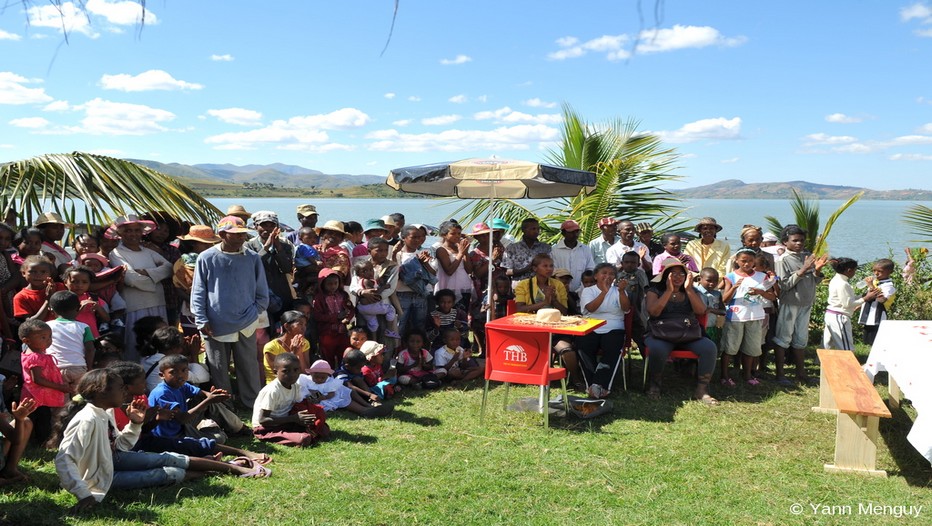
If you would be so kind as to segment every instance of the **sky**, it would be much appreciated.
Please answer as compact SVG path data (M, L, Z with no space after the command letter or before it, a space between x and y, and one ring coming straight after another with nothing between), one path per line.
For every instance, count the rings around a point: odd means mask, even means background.
M657 134L681 155L675 172L684 178L676 187L698 186L728 179L759 183L796 180L879 189L932 188L932 2L781 1L777 2L656 0L439 2L434 0L400 0L393 33L385 52L395 3L391 0L290 1L148 0L143 25L140 6L133 1L86 0L86 15L65 2L60 13L46 0L33 0L26 9L18 0L5 0L0 15L0 162L49 153L81 151L171 163L293 164L330 173L386 175L391 168L486 156L543 161L560 139L561 107L566 104L595 126L617 119L638 121L638 130Z

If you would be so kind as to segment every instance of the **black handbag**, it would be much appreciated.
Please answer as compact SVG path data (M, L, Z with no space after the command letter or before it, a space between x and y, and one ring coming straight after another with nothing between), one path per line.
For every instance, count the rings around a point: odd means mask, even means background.
M686 343L698 340L703 336L702 328L695 316L681 315L657 319L650 319L650 326L651 334L654 338L675 343Z

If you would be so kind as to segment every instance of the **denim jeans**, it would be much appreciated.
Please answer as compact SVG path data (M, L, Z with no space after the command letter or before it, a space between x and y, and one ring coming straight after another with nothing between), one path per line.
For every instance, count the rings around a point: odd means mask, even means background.
M188 456L168 452L160 453L115 451L113 455L114 472L111 489L134 489L159 486L180 483L184 478L189 463Z
M404 313L399 318L398 329L402 337L409 329L416 328L424 329L427 319L428 311L427 298L414 292L396 292L397 296Z

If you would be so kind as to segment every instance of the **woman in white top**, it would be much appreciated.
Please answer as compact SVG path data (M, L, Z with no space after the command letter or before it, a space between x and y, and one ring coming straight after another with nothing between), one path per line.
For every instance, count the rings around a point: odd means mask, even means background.
M630 303L626 292L627 280L616 280L616 269L612 263L599 263L594 270L596 285L584 288L579 299L583 314L591 318L605 320L606 324L577 340L577 345L582 370L588 384L588 395L593 398L604 398L608 396L624 344L625 336L624 316L630 309ZM601 350L601 359L597 360L597 354Z
M462 237L462 229L460 225L448 220L441 225L439 232L442 241L436 252L436 259L439 264L437 275L438 281L435 288L435 292L445 289L453 290L456 296L456 302L461 304L463 310L468 310L473 286L471 275L472 271L472 264L468 257L470 245L470 239Z

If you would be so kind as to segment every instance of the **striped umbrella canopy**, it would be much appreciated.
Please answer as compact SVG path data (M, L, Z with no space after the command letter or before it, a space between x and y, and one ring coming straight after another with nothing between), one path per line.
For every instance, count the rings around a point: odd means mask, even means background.
M596 183L596 173L525 161L515 160L474 158L458 161L392 169L386 182L393 189L411 193L456 197L470 199L494 198L516 199L523 198L542 199L577 195L582 187L591 192Z

